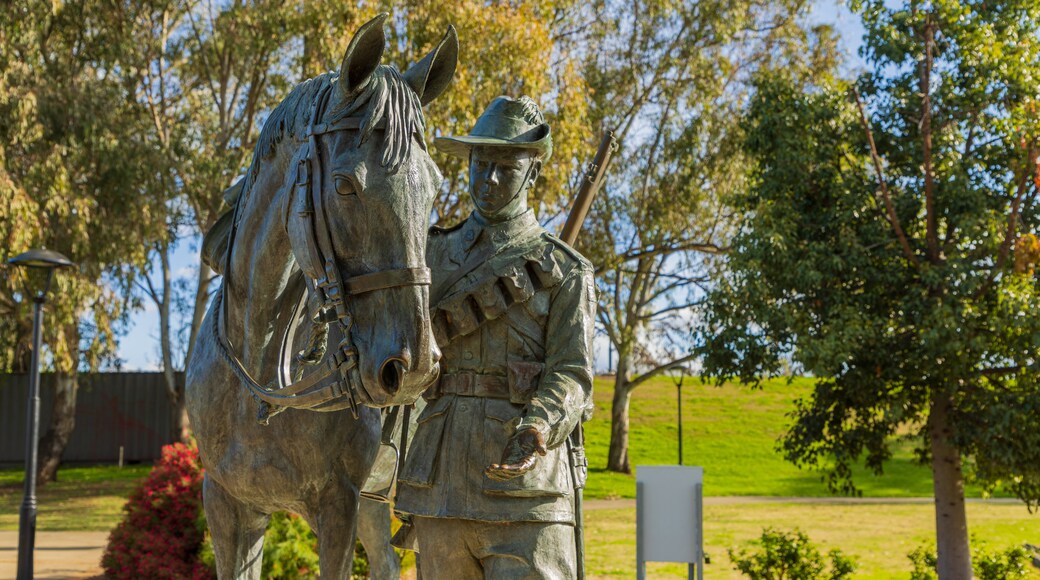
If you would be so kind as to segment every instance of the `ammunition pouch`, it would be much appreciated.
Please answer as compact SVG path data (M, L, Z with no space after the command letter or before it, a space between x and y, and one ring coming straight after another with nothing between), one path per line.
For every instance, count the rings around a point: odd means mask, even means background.
M461 336L470 334L489 321L500 318L514 305L527 303L538 291L554 287L564 279L561 266L553 255L554 245L547 243L519 256L491 258L487 264L477 269L472 276L477 280L466 288L452 294L434 306L431 313L434 334L439 344L446 344Z

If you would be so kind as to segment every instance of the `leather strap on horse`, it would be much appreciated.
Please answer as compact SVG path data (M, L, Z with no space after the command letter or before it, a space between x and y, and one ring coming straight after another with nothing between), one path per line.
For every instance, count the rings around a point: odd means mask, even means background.
M344 118L331 123L319 123L332 91L330 84L322 90L315 103L307 131L306 157L300 161L293 194L302 194L308 211L302 212L308 236L313 242L301 250L307 254L297 259L304 271L309 291L316 293L322 303L322 310L333 313L341 326L343 338L327 360L325 369L314 372L282 388L277 388L276 381L269 386L262 385L251 376L234 352L234 348L218 321L214 326L214 333L222 355L239 379L258 401L282 407L325 410L338 409L344 407L337 400L345 397L354 417L358 417L358 395L364 388L359 372L359 353L353 342L351 330L354 322L345 302L348 297L394 287L430 284L430 271L427 267L404 268L374 272L343 279L340 274L322 197L320 135L360 128L362 120L358 117ZM226 285L230 283L232 245L237 231L238 215L242 197L236 205L236 213L228 240L227 264L225 270L225 284L218 295L215 310L221 313L223 325L227 325ZM339 373L339 379L322 387L318 384ZM265 424L268 416L262 405L259 419Z

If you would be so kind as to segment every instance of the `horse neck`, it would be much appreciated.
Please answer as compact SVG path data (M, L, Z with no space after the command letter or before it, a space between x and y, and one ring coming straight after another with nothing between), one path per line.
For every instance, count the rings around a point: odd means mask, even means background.
M284 307L285 295L295 263L289 239L284 227L285 196L288 189L280 187L289 161L285 155L280 155L275 159L268 161L255 177L251 190L242 194L250 197L244 199L233 244L231 262L225 285L227 312L225 331L235 347L237 355L251 372L262 372L275 361L271 353L278 349L273 339L278 312Z

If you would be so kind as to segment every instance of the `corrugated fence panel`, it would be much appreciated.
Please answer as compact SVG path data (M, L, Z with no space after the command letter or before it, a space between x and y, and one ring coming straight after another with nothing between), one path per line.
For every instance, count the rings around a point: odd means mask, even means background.
M62 460L72 462L114 462L118 460L120 446L124 448L124 460L150 462L160 456L162 446L170 441L171 407L166 395L162 373L133 372L85 374L79 376L75 427ZM0 462L24 462L28 375L0 375ZM41 377L41 436L47 431L53 406L55 375L44 373ZM183 373L178 373L178 380L183 381Z

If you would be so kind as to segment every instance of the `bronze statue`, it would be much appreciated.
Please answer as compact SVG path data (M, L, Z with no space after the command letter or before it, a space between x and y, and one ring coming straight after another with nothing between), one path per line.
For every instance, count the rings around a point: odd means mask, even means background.
M572 437L591 413L593 324L596 306L592 266L582 256L541 227L527 206L527 196L552 148L549 126L532 99L499 97L490 104L468 136L437 139L437 147L470 161L470 193L476 210L465 222L451 229L432 229L426 256L432 271L431 302L434 331L443 354L439 381L424 396L427 400L398 481L396 507L413 525L424 579L512 578L517 577L572 578L579 574L575 544L576 498L584 482L586 467L583 452Z
M429 272L424 262L428 218L441 177L423 142L423 105L439 96L450 82L456 66L458 42L452 27L434 50L404 74L380 63L385 42L383 14L361 27L348 46L339 74L325 74L298 85L267 119L243 184L237 189L234 213L214 242L206 244L208 255L222 264L223 284L209 311L187 372L187 407L206 473L204 499L220 578L259 578L264 531L272 511L289 510L303 515L318 535L322 577L350 578L360 486L368 476L379 442L379 414L373 407L413 402L436 376L439 357L427 309ZM316 329L313 339L295 329Z

